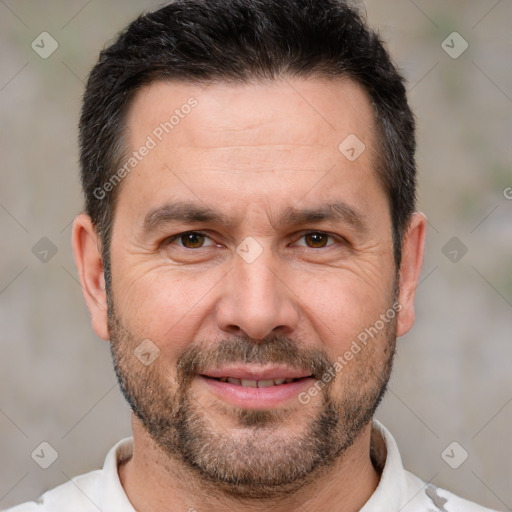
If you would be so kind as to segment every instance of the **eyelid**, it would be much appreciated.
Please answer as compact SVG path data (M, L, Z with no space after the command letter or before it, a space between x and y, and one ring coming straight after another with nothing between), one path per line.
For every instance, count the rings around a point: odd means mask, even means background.
M306 236L310 234L319 234L327 236L327 237L332 239L336 242L344 242L344 239L334 234L325 231L317 230L308 230L300 233L300 235L297 240L303 239ZM331 247L335 243L332 243L328 245L327 246L318 248L310 247L304 244L303 246L301 243L300 247L306 247L307 249L311 249L316 250L323 249L327 247Z
M181 232L166 238L162 243L162 245L169 245L180 239L183 235L190 234L198 234L203 236L211 241L211 243L207 245L204 245L198 248L188 248L180 244L174 244L184 249L193 250L197 251L206 247L210 247L218 244L214 242L210 236L206 233L202 231L196 230L189 230L187 231Z
M326 231L318 230L313 230L306 230L294 235L293 240L300 240L310 234L320 234L332 239L334 242L319 248L309 247L303 243L297 246L303 247L317 251L335 245L335 241L344 245L348 243L346 239L338 235ZM219 246L205 231L195 230L189 230L187 231L181 232L166 238L162 243L162 245L169 245L178 240L184 235L192 233L201 235L210 240L211 243L197 248L188 248L180 244L174 244L179 247L193 251L197 251L208 247Z

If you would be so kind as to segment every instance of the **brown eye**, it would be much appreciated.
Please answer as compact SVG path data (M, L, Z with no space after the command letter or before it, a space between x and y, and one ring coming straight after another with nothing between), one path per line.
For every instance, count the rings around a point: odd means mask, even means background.
M178 244L186 248L197 249L203 247L206 239L208 239L208 237L202 233L198 232L187 232L176 236L175 239Z
M333 238L326 233L318 232L313 232L305 235L304 236L305 241L307 246L311 248L323 248L327 246L329 238Z

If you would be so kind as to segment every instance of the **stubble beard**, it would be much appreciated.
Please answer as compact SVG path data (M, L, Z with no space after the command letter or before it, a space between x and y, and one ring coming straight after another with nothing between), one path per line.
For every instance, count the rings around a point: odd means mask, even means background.
M274 499L296 491L316 478L338 461L370 421L385 392L392 368L396 341L396 319L392 320L336 377L322 388L320 400L307 405L297 404L290 408L259 410L230 407L223 403L212 412L197 398L192 388L194 379L202 370L227 362L283 363L296 368L307 369L319 380L333 364L322 350L305 350L285 337L279 336L257 343L242 338L226 339L214 344L199 344L189 347L179 356L173 379L162 355L151 366L144 366L132 353L140 341L122 326L112 303L108 316L114 366L121 390L132 410L154 442L168 459L183 465L198 477L198 482L239 499ZM236 429L224 429L214 417L219 412L237 424ZM340 379L338 397L333 394L334 383ZM303 424L297 427L296 414L300 414Z

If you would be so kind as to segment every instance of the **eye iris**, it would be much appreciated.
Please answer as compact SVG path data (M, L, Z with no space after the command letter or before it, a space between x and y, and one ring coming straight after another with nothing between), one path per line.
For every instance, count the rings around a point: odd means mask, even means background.
M327 243L327 235L326 235L322 233L312 233L305 235L305 236L307 243L310 247L317 248L325 247Z
M203 245L205 236L199 233L192 232L181 235L181 241L185 247L190 248L198 248Z

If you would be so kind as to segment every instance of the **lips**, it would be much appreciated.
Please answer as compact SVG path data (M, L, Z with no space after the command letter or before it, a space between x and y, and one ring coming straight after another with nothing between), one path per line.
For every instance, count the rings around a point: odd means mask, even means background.
M209 384L209 388L224 399L245 407L251 407L274 406L293 397L312 377L310 372L281 365L257 365L245 364L243 365L234 365L211 369L204 372L200 376L205 384Z
M227 382L231 384L247 387L268 387L291 383L300 379L311 377L311 374L303 370L294 369L284 366L270 365L272 366L250 365L238 365L226 366L222 368L213 369L203 372L202 376L208 378L217 380L221 382Z
M242 409L274 409L288 404L297 403L297 396L315 381L310 375L288 369L272 369L263 371L240 369L230 370L224 369L217 371L208 371L208 374L202 374L198 375L197 383L220 400L231 404ZM208 375L216 372L217 375ZM271 378L273 372L276 376Z
M288 384L300 380L299 378L286 378L264 379L256 380L258 379L243 379L232 377L226 377L226 376L218 378L203 375L204 377L216 380L222 382L244 387L253 388L264 388L286 384Z

